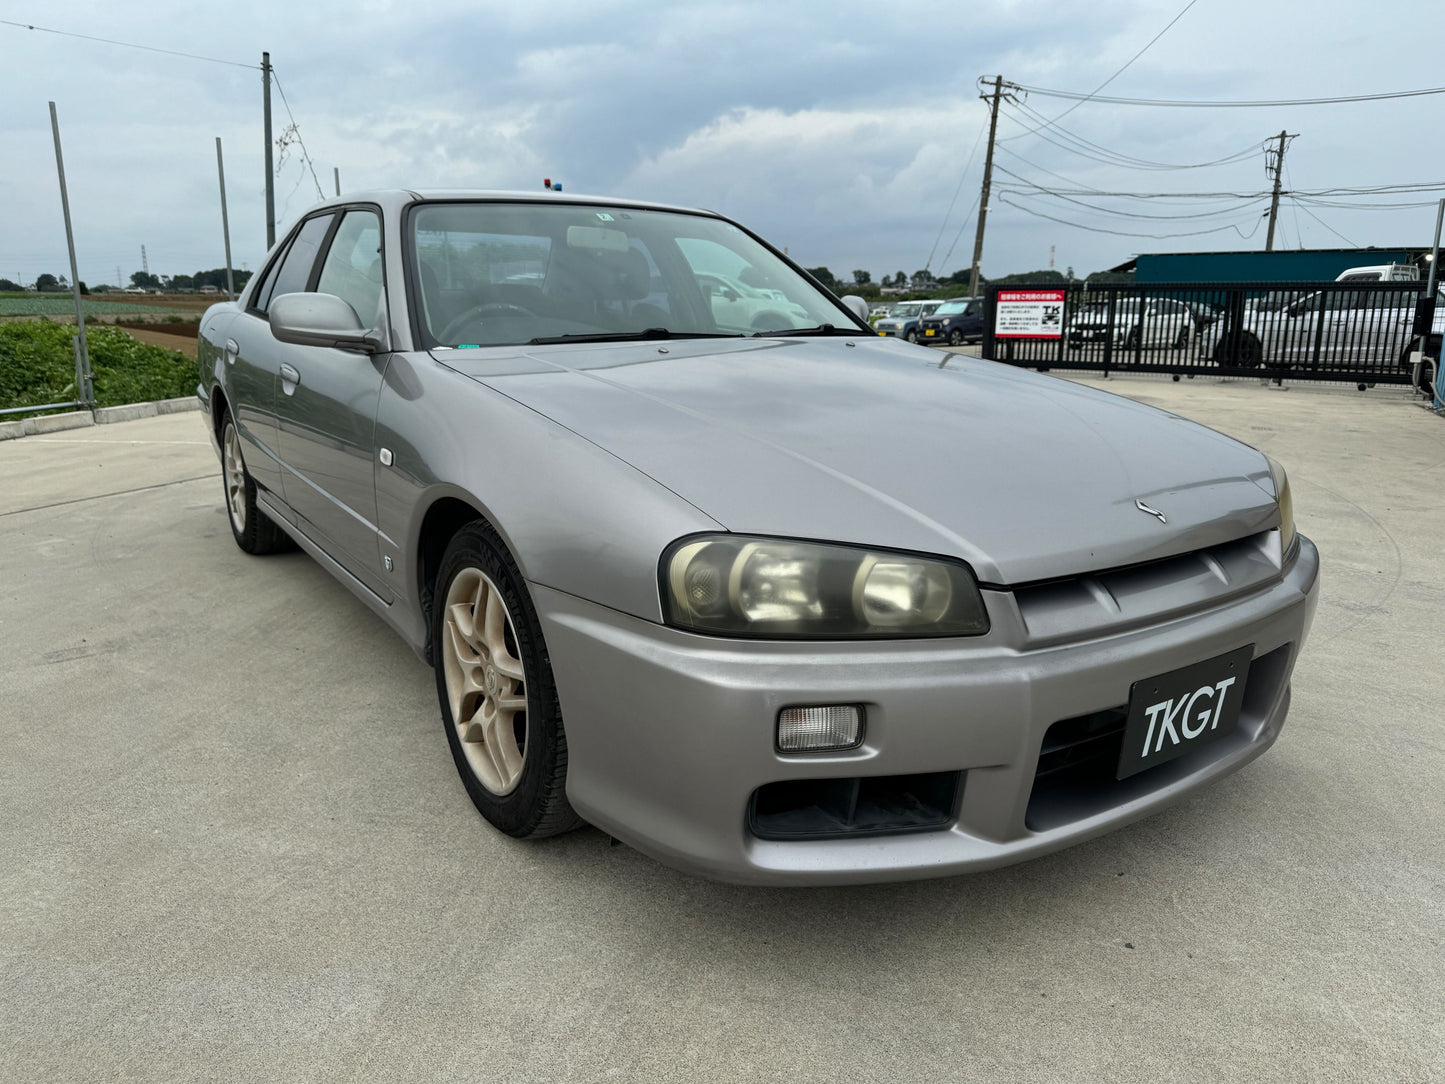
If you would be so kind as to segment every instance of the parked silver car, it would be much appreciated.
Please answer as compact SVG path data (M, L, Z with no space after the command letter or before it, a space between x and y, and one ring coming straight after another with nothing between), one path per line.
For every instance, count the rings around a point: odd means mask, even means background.
M1068 322L1066 336L1069 347L1076 350L1090 343L1112 339L1116 347L1131 350L1141 347L1182 349L1188 346L1196 324L1195 317L1184 303L1170 298L1144 297L1097 301L1084 306Z
M868 332L861 302L824 294L782 255L736 224L711 213L566 194L390 191L349 196L313 208L282 240L236 302L212 306L200 328L200 393L221 459L226 507L237 544L253 555L298 543L432 665L449 748L470 798L493 825L519 838L552 835L587 821L663 861L708 876L744 882L819 884L925 877L981 869L1044 854L1140 817L1245 764L1276 740L1289 704L1289 678L1314 612L1318 553L1295 529L1285 472L1256 450L1186 420L1093 389L986 361L937 354ZM775 292L784 325L761 330L712 306L703 277L721 273Z

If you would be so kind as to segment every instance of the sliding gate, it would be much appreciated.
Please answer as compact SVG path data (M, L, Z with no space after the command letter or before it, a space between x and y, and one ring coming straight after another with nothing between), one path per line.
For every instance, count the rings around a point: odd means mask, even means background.
M988 286L982 356L1028 368L1187 375L1246 376L1269 379L1348 381L1362 386L1412 383L1412 353L1424 342L1427 355L1439 357L1440 324L1435 321L1435 299L1426 297L1425 282L1171 284L1118 284L1031 288Z

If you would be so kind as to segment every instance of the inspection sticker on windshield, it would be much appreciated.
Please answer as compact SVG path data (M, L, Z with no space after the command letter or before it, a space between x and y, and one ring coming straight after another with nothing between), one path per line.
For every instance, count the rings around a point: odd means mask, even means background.
M1006 290L999 292L996 303L994 337L1056 339L1061 337L1065 290Z

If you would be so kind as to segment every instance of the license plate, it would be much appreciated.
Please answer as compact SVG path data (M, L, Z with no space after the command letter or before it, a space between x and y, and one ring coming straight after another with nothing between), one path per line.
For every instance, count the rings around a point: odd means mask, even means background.
M889 333L885 331L878 331L878 335L882 337L887 337Z
M1253 647L1249 645L1229 653L1132 684L1128 716L1116 778L1121 779L1173 759L1229 734L1238 724Z
M929 328L924 331L925 336L934 336L936 332L934 328Z

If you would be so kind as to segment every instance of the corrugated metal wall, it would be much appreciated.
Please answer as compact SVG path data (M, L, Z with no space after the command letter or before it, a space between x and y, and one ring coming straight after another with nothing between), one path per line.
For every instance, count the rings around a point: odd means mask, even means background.
M1139 283L1304 282L1334 280L1339 273L1351 267L1410 262L1413 253L1403 249L1344 249L1301 251L1185 253L1173 254L1143 254L1137 257L1135 281Z

